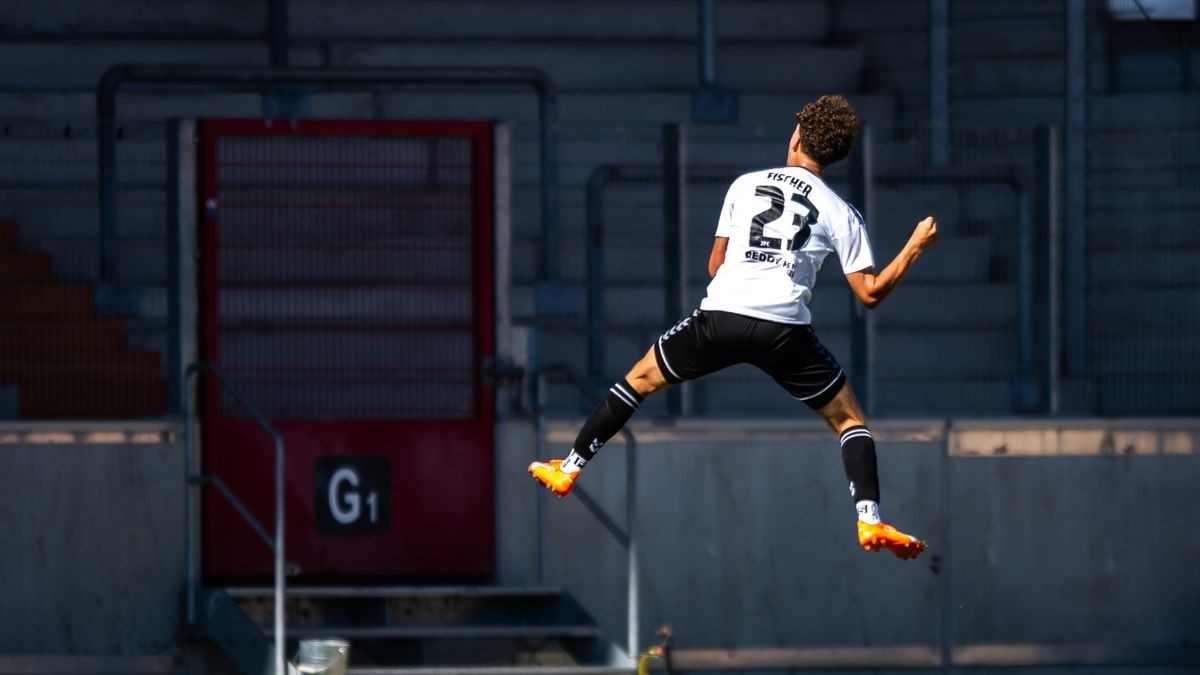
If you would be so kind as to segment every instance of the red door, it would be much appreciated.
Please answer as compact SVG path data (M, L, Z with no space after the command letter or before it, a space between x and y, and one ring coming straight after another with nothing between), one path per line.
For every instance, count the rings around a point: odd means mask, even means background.
M494 571L492 393L481 385L481 362L492 355L491 125L478 122L428 122L211 120L202 123L202 352L281 433L285 443L286 557L306 580L485 577ZM268 529L273 527L274 456L269 437L210 378L203 383L204 470L223 479ZM209 580L260 580L272 573L272 553L229 504L211 489L204 498L204 572Z

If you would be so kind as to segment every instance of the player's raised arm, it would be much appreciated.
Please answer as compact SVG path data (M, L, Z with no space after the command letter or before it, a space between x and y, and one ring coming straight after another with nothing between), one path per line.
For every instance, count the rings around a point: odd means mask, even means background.
M910 239L892 261L878 274L871 268L846 274L846 279L855 295L862 304L869 309L875 308L898 286L911 266L923 251L938 241L937 223L932 217L927 217L918 223Z

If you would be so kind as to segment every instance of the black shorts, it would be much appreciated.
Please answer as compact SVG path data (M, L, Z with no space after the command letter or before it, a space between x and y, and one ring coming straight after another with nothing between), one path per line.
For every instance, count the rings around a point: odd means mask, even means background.
M659 338L654 347L656 361L667 381L673 384L695 379L737 363L750 363L770 376L792 396L815 410L825 406L842 390L846 378L835 358L820 342L810 326L779 323L727 312L696 310L691 316L683 319Z

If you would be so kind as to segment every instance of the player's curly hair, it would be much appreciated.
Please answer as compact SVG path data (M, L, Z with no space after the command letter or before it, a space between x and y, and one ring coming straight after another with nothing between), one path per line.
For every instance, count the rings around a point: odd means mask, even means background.
M823 167L828 166L845 158L852 148L859 132L860 125L853 109L848 101L841 95L826 95L805 105L803 109L795 115L801 131L801 142L804 153Z

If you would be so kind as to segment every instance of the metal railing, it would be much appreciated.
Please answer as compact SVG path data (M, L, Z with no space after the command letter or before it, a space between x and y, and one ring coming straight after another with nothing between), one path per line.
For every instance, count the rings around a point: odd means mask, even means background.
M187 580L187 618L190 625L196 622L196 594L198 585L197 572L194 556L193 500L191 486L213 485L274 553L274 641L275 671L277 675L286 675L285 647L286 641L284 615L285 587L286 582L284 556L284 445L281 435L241 393L226 379L215 365L207 362L198 362L190 365L185 372L183 397L185 428L185 475L187 487L185 505ZM205 371L209 372L221 387L248 412L251 417L273 440L275 453L275 530L273 538L220 477L192 472L194 453L192 427L193 396L188 395L187 387L193 376Z
M634 529L636 510L636 461L637 443L634 434L625 427L619 431L626 443L626 482L625 486L626 520L624 531L587 492L581 485L573 486L572 493L589 512L627 553L627 655L632 665L638 656L639 607L638 552ZM555 364L544 367L534 377L534 386L540 390L544 380L552 377L575 386L583 397L595 397L597 393L584 377L580 376L565 365ZM539 539L538 544L538 574L539 582L543 581L545 565L546 538L544 499L539 499L537 509ZM543 398L539 392L534 403L536 426L536 445L538 457L543 457L544 439L544 408L541 403Z
M119 255L116 240L117 222L116 111L118 91L125 85L155 86L186 85L221 86L267 90L291 87L313 86L368 87L383 85L527 86L534 89L538 98L541 185L540 206L543 230L543 242L539 259L540 278L544 282L553 282L557 277L557 228L558 194L557 139L559 129L556 96L553 84L543 72L532 68L375 68L273 67L269 68L200 66L145 66L117 65L108 69L97 84L97 105L99 198L100 276L102 284L112 282Z

